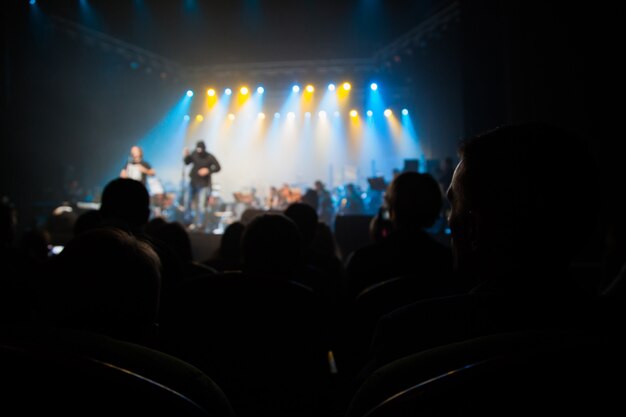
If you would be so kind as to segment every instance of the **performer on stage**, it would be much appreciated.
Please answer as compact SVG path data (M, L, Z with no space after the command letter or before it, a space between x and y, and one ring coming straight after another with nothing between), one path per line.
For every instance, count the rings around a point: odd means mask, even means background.
M155 171L148 162L143 160L143 150L137 145L131 147L130 154L127 162L120 172L120 177L133 179L141 182L145 186L147 186L147 176L155 176Z
M206 146L203 140L199 140L196 144L195 150L191 153L188 148L183 149L184 165L193 164L192 168L189 174L190 178L189 195L187 209L193 211L193 222L190 228L199 229L203 230L206 225L205 213L207 200L211 192L211 175L221 170L220 165L215 156L206 151Z

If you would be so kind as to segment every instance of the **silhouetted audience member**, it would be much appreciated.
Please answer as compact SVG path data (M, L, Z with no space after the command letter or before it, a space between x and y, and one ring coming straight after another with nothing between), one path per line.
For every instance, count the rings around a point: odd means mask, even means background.
M315 407L320 407L324 389L322 382L328 371L326 360L328 348L324 334L323 316L318 298L313 290L295 281L303 269L301 236L294 222L282 214L259 214L245 227L242 237L242 271L230 271L207 279L190 281L177 292L178 300L170 322L163 325L169 350L205 371L224 389L239 416L271 415L275 416L316 415Z
M159 240L150 238L146 233L146 228L150 214L150 198L147 189L141 182L126 178L116 178L108 183L103 190L100 211L103 227L112 227L124 230L150 243L159 256L162 267L162 299L166 300L171 290L183 281L183 263L170 246ZM158 223L153 224L157 229Z
M51 277L43 281L45 302L41 318L57 326L75 328L101 333L123 340L142 342L149 340L156 325L159 305L161 281L160 262L157 254L149 244L119 229L103 228L86 232L74 238L54 260L51 265Z
M101 212L98 210L88 210L79 215L74 224L73 231L74 237L85 232L102 226L103 222Z
M141 182L126 178L118 178L109 182L105 187L102 194L100 211L104 224L126 230L135 234L142 233L148 221L150 214L150 197L146 188Z
M288 279L294 276L301 268L303 260L301 234L293 221L281 214L261 214L253 219L246 227L242 237L242 254L243 270L248 273L266 275L273 277Z
M69 242L63 251L51 262L49 275L40 282L40 304L37 318L40 323L57 329L49 332L47 343L55 346L60 344L70 350L83 353L87 356L128 369L182 393L208 410L231 416L232 410L222 391L202 372L187 363L148 347L155 344L159 310L161 277L159 257L149 244L120 229L110 228L100 228L82 233Z
M452 207L449 220L456 271L469 283L474 285L471 294L419 302L395 311L379 321L372 347L372 369L401 357L429 348L493 333L538 328L568 328L586 325L589 318L590 297L578 288L568 274L568 266L594 231L599 211L599 181L593 168L593 159L585 143L566 131L543 124L526 124L499 128L463 142L459 151L460 159L447 194Z
M435 240L424 229L432 225L440 213L442 197L438 184L430 175L416 172L402 172L390 185L386 194L391 230L387 237L355 251L348 259L346 268L347 274L345 293L346 320L343 344L345 351L339 357L354 373L364 364L370 342L378 320L381 316L417 300L456 293L463 290L452 280L452 257L450 249Z
M227 226L221 238L219 247L216 254L210 259L204 261L204 264L216 269L221 272L241 270L241 240L245 227L242 222L236 221Z
M428 174L420 174L416 172L404 172L394 179L386 193L387 204L392 228L388 237L368 246L358 249L347 260L347 293L349 298L353 298L370 286L395 277L411 275L424 284L422 297L448 294L454 291L451 280L452 257L450 250L433 239L424 229L432 225L439 215L442 202L442 196L437 182Z
M171 249L181 262L183 270L182 273L184 280L190 279L196 276L201 276L214 274L218 271L210 267L194 261L193 257L191 241L186 229L180 222L165 222L159 227L147 228L147 234L151 237L161 242L166 245ZM158 222L158 220L154 219L147 224L150 225L153 221Z
M316 210L311 206L305 203L293 203L286 208L284 214L294 222L300 231L302 238L302 247L305 265L305 270L297 278L299 281L315 290L318 294L324 296L328 302L334 302L336 293L343 275L343 267L341 262L338 257L331 252L318 250L313 244L315 236L318 232L318 216Z

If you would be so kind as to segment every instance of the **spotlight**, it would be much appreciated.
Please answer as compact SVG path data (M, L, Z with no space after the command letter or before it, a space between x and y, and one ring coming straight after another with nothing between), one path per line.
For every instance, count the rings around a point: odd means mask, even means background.
M257 93L259 94L263 94L265 90L264 89L262 86L259 86L257 89Z
M336 87L335 84L331 83L328 86L328 91L335 91Z
M247 95L249 91L249 90L246 86L240 88L240 94L243 95Z
M298 85L294 85L292 88L292 90L294 93L298 93L300 91L300 87Z
M235 119L235 115L233 113L229 113L228 115L228 119L232 121L236 120Z
M373 91L377 91L378 87L379 86L375 83L371 83L370 86L371 90Z
M204 118L201 114L198 114L196 117L196 121L201 122L205 119Z
M192 97L194 94L195 93L191 90L187 90L186 94L188 98L189 97Z
M36 4L36 0L29 0L29 4L31 5L35 5Z
M274 115L275 120L276 119L279 119L280 117L280 113L276 112Z
M351 84L347 82L344 82L342 86L342 88L346 91L352 90L351 89Z
M373 111L371 110L367 110L366 114L367 114L368 117L372 117L373 115Z
M226 95L230 96L232 94L232 90L230 88L226 88L224 92Z
M183 119L186 121L189 121L190 120L190 116L188 115L184 115Z
M318 115L320 119L325 119L327 115L325 111L321 110L323 111L319 111Z
M308 85L306 86L306 90L309 94L310 93L314 92L315 89L314 88L312 85Z
M402 108L402 115L407 116L409 113L408 109L404 108L403 110Z
M259 112L257 118L260 120L264 120L266 117L264 113L263 112Z
M385 117L390 117L392 115L392 111L390 109L386 109L384 112Z
M212 88L211 88L207 90L207 94L208 96L212 97L216 95L216 91Z
M293 112L288 112L287 116L289 120L291 120L295 119L295 113Z
M350 117L354 118L358 116L358 112L354 109L349 112Z

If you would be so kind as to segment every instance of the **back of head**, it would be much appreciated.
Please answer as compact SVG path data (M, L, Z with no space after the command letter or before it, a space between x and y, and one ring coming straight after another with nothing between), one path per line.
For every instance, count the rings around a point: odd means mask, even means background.
M421 174L417 172L405 172L395 177L387 191L386 198L390 213L390 217L395 229L419 229L426 228L432 225L439 215L442 205L442 197L439 185L435 179L429 174Z
M304 247L308 247L312 242L316 232L318 220L318 216L316 210L306 203L291 203L283 213L295 223L302 235Z
M158 311L160 292L160 260L150 245L121 230L108 228L87 231L75 237L57 257L52 265L52 278L44 284L51 287L46 288L44 318L57 325L102 333L114 337L131 340L142 337L142 331L148 331L156 321Z
M79 215L74 224L73 228L73 232L74 236L81 234L89 230L92 230L102 226L102 219L101 212L97 210L88 210Z
M247 225L242 237L242 256L244 271L258 273L276 277L289 278L301 265L302 258L301 243L301 235L293 221L281 214L264 214L255 218Z
M165 222L167 223L153 229L150 235L169 246L183 262L190 262L193 260L192 247L190 238L184 226L178 222Z
M242 222L236 221L227 226L222 236L219 250L221 258L226 260L239 261L241 256L241 243L242 237L245 227Z
M552 126L539 123L502 127L470 139L461 145L460 152L463 169L456 174L468 209L479 213L482 237L480 243L498 251L511 253L529 261L545 261L557 264L568 264L590 236L596 226L599 209L600 185L593 157L586 143L568 132Z
M150 213L150 197L146 188L141 182L127 178L117 178L108 183L104 189L102 195L100 211L104 222L111 225L135 232L142 230L148 221Z

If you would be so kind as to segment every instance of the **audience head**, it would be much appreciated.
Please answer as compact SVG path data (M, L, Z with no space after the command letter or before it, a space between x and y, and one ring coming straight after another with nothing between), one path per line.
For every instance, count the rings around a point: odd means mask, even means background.
M104 223L136 233L142 231L148 221L150 213L150 197L146 188L140 181L136 181L128 178L117 178L108 183L104 189L102 195L102 200L100 210Z
M220 256L222 259L236 262L240 262L241 254L241 243L242 237L245 227L242 222L236 221L227 226L222 236L219 251Z
M290 278L302 264L301 235L295 223L282 214L264 214L254 218L246 227L242 237L242 257L244 271L282 278Z
M51 278L45 282L43 319L51 321L54 325L96 332L122 339L133 341L144 338L154 327L157 319L160 295L160 262L158 256L149 244L119 229L104 228L87 231L75 237L53 261Z
M182 262L193 262L193 255L191 241L189 236L184 226L178 222L169 222L154 220L155 226L146 231L148 235L159 240L168 246ZM150 221L149 225L154 222Z
M579 139L563 130L545 124L527 124L499 128L469 139L461 144L459 151L460 160L447 193L451 206L449 220L457 269L488 280L512 271L530 270L542 264L557 269L565 269L597 225L599 183L591 155L586 145Z
M394 228L404 230L416 230L426 228L432 226L440 213L442 205L442 195L438 182L429 174L421 174L417 172L408 171L400 174L392 181L386 193L386 200L389 210L389 216Z
M318 216L316 210L306 203L291 203L283 213L296 224L302 236L302 240L304 247L308 248L311 244L315 236L318 220Z
M79 215L76 220L73 227L73 232L74 236L81 234L85 232L102 226L102 218L100 210L88 210Z

